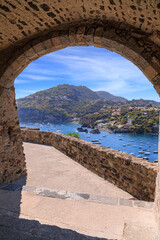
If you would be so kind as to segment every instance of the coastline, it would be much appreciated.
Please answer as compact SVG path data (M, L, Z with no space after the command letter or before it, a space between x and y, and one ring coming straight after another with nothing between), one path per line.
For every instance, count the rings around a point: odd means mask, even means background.
M139 133L128 132L124 132L119 130L120 131L115 131L115 132L107 128L101 127L94 127L102 131L105 131L111 134L115 133L119 134L123 133L132 134L139 134ZM62 123L66 124L65 123L73 124L77 124L82 126L78 120L74 121L74 120L72 121L56 123L52 123L54 122L49 123L48 121L48 123L42 122L34 122L34 124L61 124L59 123L64 124ZM156 133L142 133L140 134L146 135L153 135L157 136L160 134ZM23 123L22 121L22 124L31 124L33 123L25 122ZM86 128L88 128L87 126Z
M102 128L104 127L100 128L96 128L103 131L105 131L111 134L114 133L113 131L107 128Z

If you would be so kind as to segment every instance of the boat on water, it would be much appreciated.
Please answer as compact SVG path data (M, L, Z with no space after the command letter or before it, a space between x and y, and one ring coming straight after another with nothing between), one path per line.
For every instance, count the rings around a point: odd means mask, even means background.
M93 140L91 141L93 142L99 142L99 140L97 139Z
M139 147L139 149L142 149L142 147Z
M158 160L153 161L156 163L158 163Z
M157 154L158 154L158 151L155 151L152 153Z
M144 155L150 155L150 152L144 152Z
M148 157L143 157L144 160L149 160Z
M101 144L101 142L97 139L91 141L96 144Z
M144 154L144 152L143 151L139 151L139 154Z
M137 155L138 158L142 158L142 156L141 155Z
M122 140L122 138L119 138L119 140Z
M126 147L126 144L121 145L124 147Z
M126 144L129 146L130 146L130 143Z

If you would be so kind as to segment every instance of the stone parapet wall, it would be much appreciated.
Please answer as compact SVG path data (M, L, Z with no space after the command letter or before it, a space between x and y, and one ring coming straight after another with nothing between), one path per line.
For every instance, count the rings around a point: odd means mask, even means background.
M153 163L143 160L122 152L104 147L68 136L60 133L47 132L27 129L22 129L21 132L23 141L31 142L36 143L50 145L54 147L68 156L85 167L101 177L107 180L116 185L122 189L128 192L137 198L142 200L153 201L154 199L157 171L157 164Z

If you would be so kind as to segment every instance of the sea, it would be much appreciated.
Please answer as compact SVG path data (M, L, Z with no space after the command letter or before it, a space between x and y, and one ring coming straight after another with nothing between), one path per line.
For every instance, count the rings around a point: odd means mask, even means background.
M154 161L158 160L158 136L156 135L133 134L125 133L109 133L105 131L101 131L101 133L99 134L92 134L89 132L93 129L87 128L89 133L79 132L80 138L86 141L91 142L97 140L99 145L100 145L131 154L132 154L137 157L144 158L144 157L149 158L146 160L150 161L154 162ZM55 123L57 124L46 123L42 124L38 123L20 123L20 126L25 127L29 127L38 128L42 131L59 132L64 134L76 132L78 127L81 127L81 125L74 123Z

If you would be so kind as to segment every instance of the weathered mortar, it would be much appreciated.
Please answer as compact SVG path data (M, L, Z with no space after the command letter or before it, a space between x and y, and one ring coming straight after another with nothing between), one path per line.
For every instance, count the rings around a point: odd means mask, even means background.
M85 167L101 177L107 180L128 192L137 198L142 200L153 201L154 199L155 186L157 171L157 164L153 163L143 160L122 152L93 144L88 142L70 137L60 133L55 133L31 130L27 130L23 129L22 134L23 141L27 141L37 143L51 145Z

